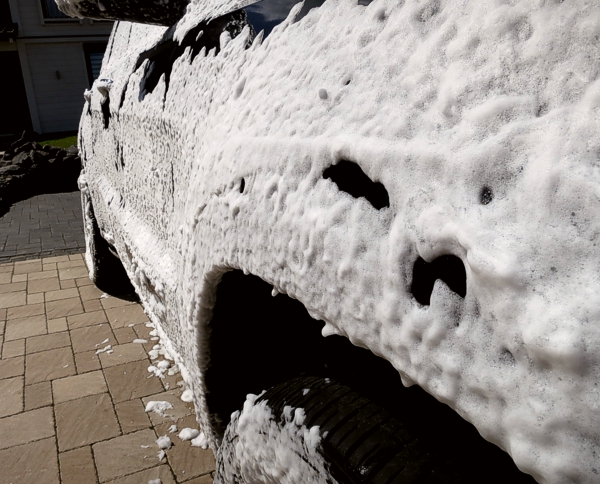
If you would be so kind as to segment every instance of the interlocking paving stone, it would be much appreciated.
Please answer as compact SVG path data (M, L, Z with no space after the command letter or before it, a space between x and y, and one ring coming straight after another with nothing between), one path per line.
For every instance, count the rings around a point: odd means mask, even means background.
M197 477L188 481L185 481L185 484L211 484L213 483L213 479L211 475L203 475L205 476Z
M108 309L105 311L112 327L116 329L117 328L125 327L129 324L147 322L148 318L139 304L132 304L127 306Z
M105 311L99 310L101 311L88 312L80 314L73 316L68 316L67 319L69 329L75 329L109 322L108 321L104 312Z
M40 195L15 203L6 214L0 217L0 232L6 239L0 238L0 260L15 260L30 259L59 253L70 254L83 251L85 247L82 212L79 191L67 193L49 194ZM69 260L68 255L64 255L65 259L60 260Z
M17 484L56 484L59 480L55 439L54 437L10 448L4 450L0 450L0 461L2 464L2 476L3 482Z
M171 471L168 466L162 464L162 466L144 470L127 476L121 477L111 481L110 484L133 484L146 483L156 479L160 479L162 484L176 484ZM208 482L212 483L212 480Z
M0 294L2 294L26 290L27 286L27 282L16 282L18 283L0 284Z
M37 315L16 319L9 319L6 325L5 334L5 339L8 341L30 337L45 334L47 333L46 319L44 315Z
M148 378L149 374L147 370L149 364L147 360L142 360L104 369L105 377L111 394L116 403L159 393L163 390L162 384L154 377Z
M154 432L150 429L146 429L92 445L100 482L106 482L107 480L128 475L138 471L153 467L159 464L157 457L158 448L155 443L156 437ZM147 449L141 446L149 446Z
M61 480L62 484L84 484L96 482L96 472L90 445L66 452L59 453Z
M147 367L150 364L145 350L141 344L135 343L127 343L129 344L119 345L113 347L113 352L109 354L105 352L99 355L101 363L103 368L107 368L118 365L134 361L143 360L147 361Z
M42 302L34 304L29 304L25 306L21 306L8 309L8 313L7 314L9 319L23 318L26 317L38 315L43 315L45 312L45 306Z
M181 429L186 426L197 428L192 405L180 401L181 388L177 385L180 375L157 378L147 371L150 361L146 352L156 341L145 344L131 343L136 337L150 340L149 329L145 325L148 319L138 304L112 297L100 297L104 294L93 286L87 276L58 279L60 289L54 289L58 273L72 269L83 269L82 254L46 257L41 261L0 264L0 273L7 276L0 284L11 284L11 291L0 295L25 293L24 287L33 290L20 305L0 307L0 469L0 482L29 483L92 484L97 481L96 469L101 470L98 480L115 484L144 483L159 477L163 483L210 484L215 465L211 452L193 447L170 434L175 444L161 463L157 460L156 432L162 436L175 421ZM155 399L170 400L175 407L167 418L146 414L144 401ZM113 354L95 353L109 343L113 345ZM108 324L107 311L114 318Z
M0 379L9 378L23 375L25 370L24 359L23 355L17 357L7 358L3 358L0 362Z
M75 360L78 373L83 373L96 370L101 368L100 360L94 351L87 351L89 352L75 353Z
M0 418L15 414L23 411L23 376L0 380Z
M46 303L46 314L49 319L53 319L66 316L70 316L83 313L83 308L79 296L74 298L64 299L65 300L51 301Z
M0 449L3 449L54 436L54 423L52 407L45 407L39 409L26 412L0 419Z
M214 470L216 464L212 450L192 447L190 441L182 441L174 434L168 434L168 429L174 422L166 422L155 427L156 436L169 435L174 443L172 448L166 451L168 461L176 476L180 481L207 474ZM198 425L193 414L177 420L176 423L178 430L185 428L198 428Z
M46 292L45 295L45 300L46 302L62 300L62 299L75 298L79 297L79 293L76 287L65 289L61 289L56 291ZM62 287L62 282L61 285Z
M135 399L120 403L115 406L116 411L123 433L127 434L128 433L150 427L151 423L145 410L144 405L140 399Z
M89 326L82 328L72 329L70 332L74 352L77 353L93 350L103 349L107 345L116 345L116 340L109 325L107 324L99 324L101 325Z
M56 379L72 375L76 373L72 352L70 348L59 348L38 353L30 354L26 355L26 384L32 384L48 380Z
M0 294L0 308L8 308L25 305L27 300L27 293L24 291L20 291L18 292L12 292Z
M30 410L50 405L53 404L51 386L51 382L45 381L36 384L25 386L25 410Z
M19 340L4 342L2 352L2 358L5 359L12 358L18 356L25 355L25 339Z
M167 401L174 407L164 412L165 416L164 417L154 412L150 412L149 416L154 426L157 426L164 423L172 424L175 421L181 419L194 413L193 406L181 400L179 392L173 391L168 391L142 398L144 405L147 405L149 401Z
M109 393L98 394L62 403L55 404L56 422L59 450L63 451L105 440L120 435L120 430Z
M71 344L69 333L65 331L66 332L55 333L27 338L26 343L26 350L27 354L45 351L52 349L70 346Z
M96 394L104 393L108 391L102 371L95 371L52 381L52 387L55 404L80 398Z
M51 319L47 321L47 325L48 333L53 333L60 332L68 330L68 326L66 316L61 318Z

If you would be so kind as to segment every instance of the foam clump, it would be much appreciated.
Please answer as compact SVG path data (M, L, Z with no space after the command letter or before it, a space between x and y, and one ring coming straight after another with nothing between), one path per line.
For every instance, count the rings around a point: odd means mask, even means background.
M279 292L291 295L328 323L326 334L340 334L392 362L407 385L417 384L472 422L483 436L509 452L520 469L549 484L597 482L600 441L600 318L598 307L600 254L596 246L600 232L600 59L600 7L593 1L416 0L392 1L329 0L294 24L295 11L264 40L239 20L236 33L209 48L187 49L171 63L169 84L162 75L151 92L141 92L144 79L163 66L145 54L167 40L181 41L202 18L197 2L174 29L121 22L115 25L100 77L113 81L106 98L95 88L83 111L79 140L84 165L83 192L105 234L110 234L149 316L161 324L169 351L193 386L202 429L211 428L201 384L208 365L208 326L221 273L233 268L262 277ZM377 210L365 197L355 198L322 174L345 159L358 165L371 182L384 185L390 203ZM437 277L420 303L410 291L416 260L433 269L441 256L453 256L465 269L459 292ZM208 443L217 447L217 438L206 429ZM155 347L150 356L157 360L161 350Z

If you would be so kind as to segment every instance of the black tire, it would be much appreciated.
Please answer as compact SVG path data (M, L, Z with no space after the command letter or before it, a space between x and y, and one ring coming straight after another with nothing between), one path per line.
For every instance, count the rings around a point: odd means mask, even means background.
M318 425L321 438L318 450L327 464L329 474L337 483L360 484L447 484L460 482L458 475L450 462L432 454L422 446L417 436L411 434L401 422L394 418L386 411L347 387L327 379L312 377L301 377L273 387L257 399L254 404L265 402L282 427L286 422L284 407L303 408L305 416L303 424L307 429ZM219 455L216 482L227 482L219 476L239 476L239 471L230 471L239 464L233 461L236 457L232 449L238 439L234 428L229 428L236 423L234 417L227 429ZM245 483L242 476L238 482Z
M92 280L97 287L103 291L113 296L134 301L138 300L135 290L125 270L119 257L112 252L116 252L102 236L92 209L88 215L92 227L91 234L91 242L88 246L93 264L92 276Z

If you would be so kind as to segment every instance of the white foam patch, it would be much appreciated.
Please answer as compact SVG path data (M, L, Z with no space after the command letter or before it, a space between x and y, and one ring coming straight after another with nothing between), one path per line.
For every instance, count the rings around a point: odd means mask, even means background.
M242 483L264 483L277 482L283 484L336 482L330 477L327 465L318 450L321 439L319 427L306 428L303 424L305 412L300 408L293 409L289 407L284 408L284 421L283 426L272 413L266 401L256 403L256 395L248 395L242 411L234 413L223 440L229 443L218 458L219 462L232 462L230 466L224 466L225 472L215 480L215 484L222 484L236 480Z

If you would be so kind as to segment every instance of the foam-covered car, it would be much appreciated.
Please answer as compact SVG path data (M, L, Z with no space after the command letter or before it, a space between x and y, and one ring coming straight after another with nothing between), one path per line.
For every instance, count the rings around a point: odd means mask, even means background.
M296 5L282 1L172 0L168 2L57 0L63 11L72 15L122 19L114 25L99 78L86 96L79 134L83 170L80 179L86 223L87 263L94 282L126 291L129 280L193 392L198 419L217 458L216 482L265 483L533 482L562 484L600 482L600 135L600 8L596 1L524 0L330 0Z

